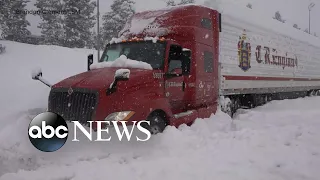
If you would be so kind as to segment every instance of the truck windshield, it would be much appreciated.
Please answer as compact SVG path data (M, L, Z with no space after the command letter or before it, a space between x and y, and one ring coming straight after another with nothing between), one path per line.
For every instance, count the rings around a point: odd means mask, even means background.
M151 65L153 69L163 69L164 64L165 52L165 44L164 42L160 42L154 43L151 41L144 41L140 42L130 42L114 44L108 45L105 50L99 62L110 62L115 61L119 56L124 55L129 59L146 62L147 63Z

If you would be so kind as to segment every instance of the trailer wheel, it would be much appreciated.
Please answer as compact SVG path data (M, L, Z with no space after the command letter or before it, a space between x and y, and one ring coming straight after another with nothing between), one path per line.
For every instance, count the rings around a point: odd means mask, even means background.
M310 97L315 96L319 96L320 94L319 90L312 90L309 94L309 96L312 96Z
M309 93L309 95L310 97L315 96L316 92L317 91L311 90Z
M155 113L150 114L148 118L147 117L147 121L151 122L150 123L150 125L146 124L142 126L147 129L151 134L155 134L162 133L164 130L166 126L167 125L165 120L163 116L161 116L161 114L157 112L153 112Z

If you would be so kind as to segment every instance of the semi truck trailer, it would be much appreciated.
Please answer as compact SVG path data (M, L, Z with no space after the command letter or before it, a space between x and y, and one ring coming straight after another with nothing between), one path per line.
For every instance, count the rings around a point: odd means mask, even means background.
M147 120L151 123L146 127L154 134L161 132L169 125L177 127L182 124L190 125L198 118L207 118L214 114L220 109L231 116L240 108L251 108L262 105L272 100L277 100L320 95L320 47L317 40L310 40L309 35L292 28L290 33L285 28L281 29L282 23L270 18L269 25L261 26L258 21L241 14L232 15L220 12L214 9L198 5L185 5L156 10L140 12L131 17L119 35L107 44L101 57L95 64L91 53L88 57L88 66L87 71L67 78L51 86L48 102L48 110L59 114L67 120L76 121L85 124L89 121L125 121L129 123L133 121ZM41 71L32 78L44 82ZM300 37L302 33L306 40Z

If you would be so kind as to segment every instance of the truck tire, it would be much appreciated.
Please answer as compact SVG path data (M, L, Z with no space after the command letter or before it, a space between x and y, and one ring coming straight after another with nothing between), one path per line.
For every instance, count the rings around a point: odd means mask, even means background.
M146 124L144 126L150 133L154 135L155 134L162 133L164 130L166 126L166 122L163 116L162 116L157 112L154 113L150 114L148 118L147 117L147 121L151 122L150 123L150 125Z
M314 96L319 96L319 90L312 90L309 94L309 96L313 97Z

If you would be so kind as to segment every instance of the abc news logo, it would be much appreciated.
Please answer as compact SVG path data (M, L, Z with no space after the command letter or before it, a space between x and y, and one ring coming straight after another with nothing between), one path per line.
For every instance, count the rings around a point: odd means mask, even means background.
M39 150L45 152L53 152L58 150L63 147L66 142L68 138L69 133L68 126L65 120L59 115L55 113L51 112L46 112L38 115L31 121L29 125L28 130L29 139L33 146ZM128 141L130 141L132 136L133 131L135 126L137 126L138 130L142 132L147 135L147 138L141 140L137 135L136 138L137 141L148 141L151 137L151 133L146 128L142 126L142 123L146 123L150 126L150 121L138 121L140 122L133 121L131 132L129 132L128 128L125 121L120 121L121 125L118 125L119 121L97 121L97 137L95 141L99 142L104 141L111 141L111 135L109 138L105 139L102 138L102 132L110 133L107 127L111 125L115 128L116 133L120 142L122 140L124 135L126 136ZM78 121L72 121L74 129L73 137L73 141L81 141L77 139L77 128L91 141L93 141L92 125L93 121L88 121L90 125L88 132ZM104 129L102 128L105 122L108 126ZM119 126L122 126L123 131L120 130Z

